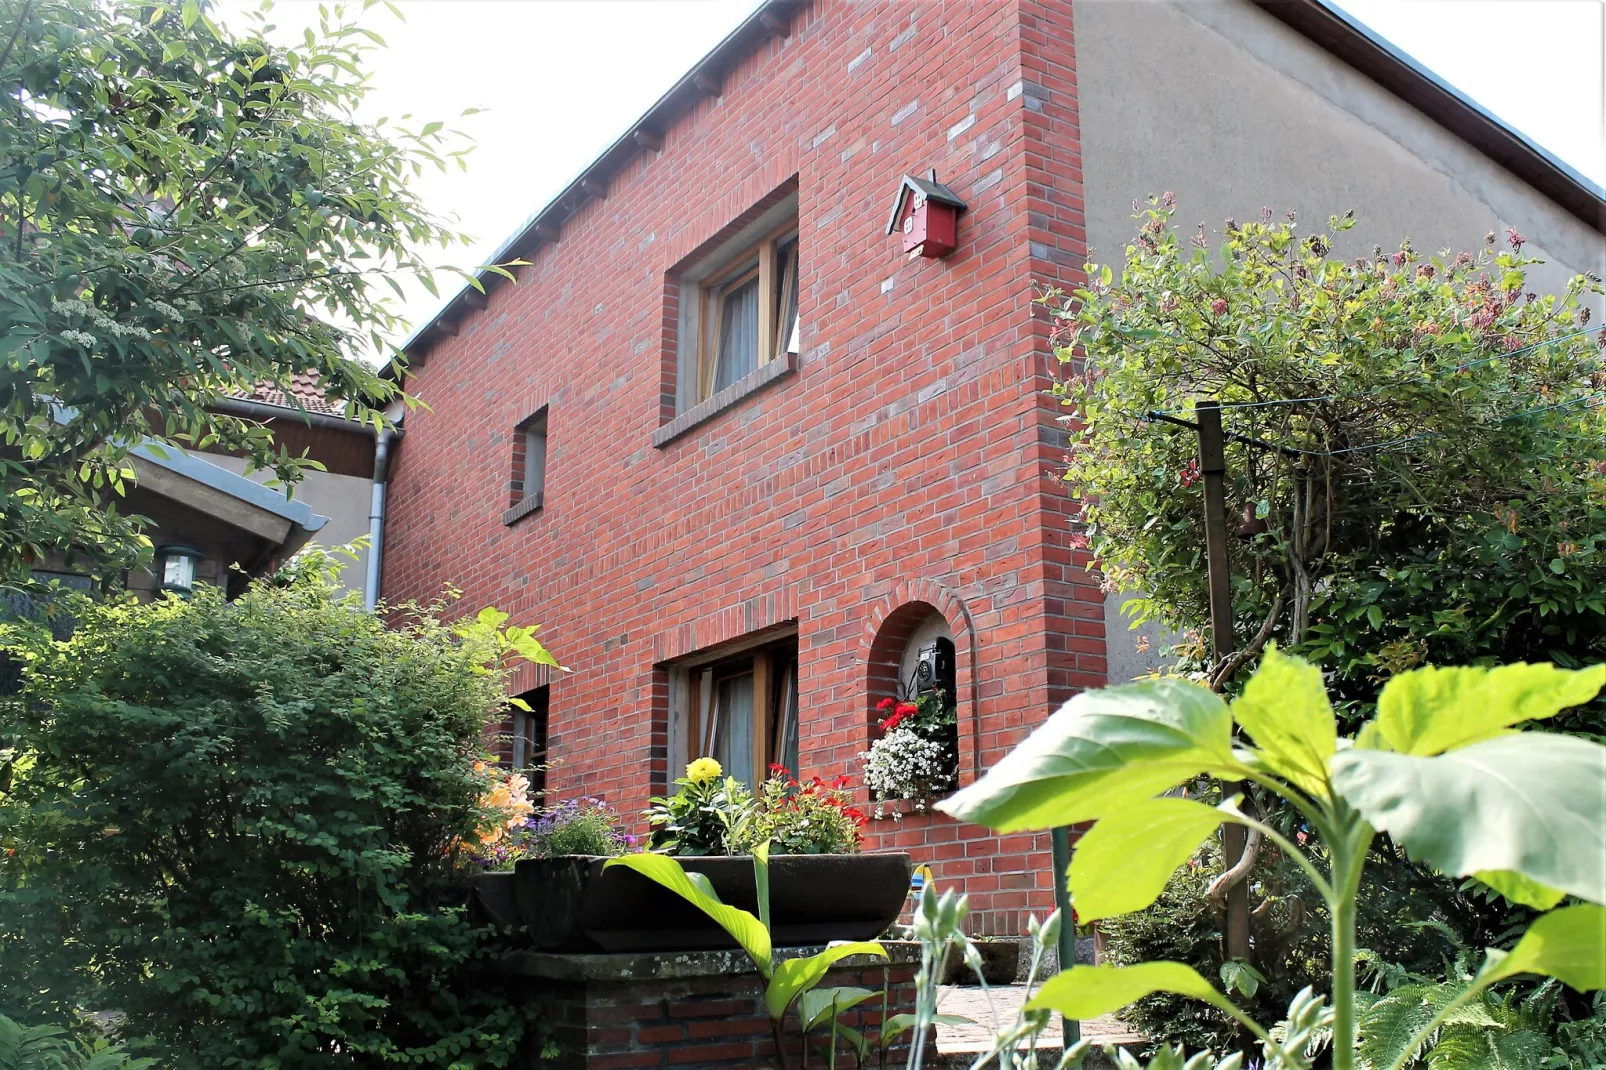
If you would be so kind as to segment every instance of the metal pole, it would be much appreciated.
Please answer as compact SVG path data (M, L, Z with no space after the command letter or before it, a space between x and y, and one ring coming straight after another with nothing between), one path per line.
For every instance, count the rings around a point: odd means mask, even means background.
M1071 899L1067 881L1067 874L1070 857L1070 840L1068 827L1056 827L1051 830L1055 902L1060 914L1061 923L1058 940L1059 969L1063 971L1071 969L1075 961L1075 946L1076 938ZM1067 1016L1062 1016L1062 1038L1064 1047L1067 1051L1080 1040L1080 1022Z
M1203 481L1206 543L1213 656L1217 666L1235 650L1227 542L1228 536L1224 483L1225 469L1224 440L1219 402L1212 400L1197 404L1199 465ZM1249 962L1250 952L1248 881L1241 881L1228 892L1225 941L1227 959ZM1246 843L1247 830L1239 824L1223 826L1223 848L1226 867L1230 869L1241 859ZM1222 789L1230 795L1244 790L1241 784L1224 784Z

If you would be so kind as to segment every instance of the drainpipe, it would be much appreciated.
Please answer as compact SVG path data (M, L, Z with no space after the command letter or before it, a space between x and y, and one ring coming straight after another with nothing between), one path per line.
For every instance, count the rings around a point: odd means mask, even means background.
M384 525L390 452L398 431L392 427L387 427L378 431L376 436L369 520L369 546L364 593L364 607L370 611L375 609L379 596L384 545Z

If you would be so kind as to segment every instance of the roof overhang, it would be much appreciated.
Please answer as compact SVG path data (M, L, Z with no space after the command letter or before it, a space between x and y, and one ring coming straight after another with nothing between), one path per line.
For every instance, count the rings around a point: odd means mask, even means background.
M1606 234L1606 191L1497 117L1341 8L1324 0L1251 0L1253 3L1445 127L1597 231ZM605 198L610 180L639 152L661 150L667 129L703 98L720 95L725 72L771 36L789 36L792 16L810 0L762 0L753 12L546 205L522 224L489 258L493 265L531 257L540 247L558 242L564 222L590 200ZM499 272L483 269L401 345L408 353L439 339L457 335L457 322L469 311L486 307L488 292L507 280ZM381 374L394 376L394 364Z
M147 441L129 452L137 486L205 514L273 545L281 558L295 553L329 522L329 518L315 513L307 503L285 497L282 493L170 445Z

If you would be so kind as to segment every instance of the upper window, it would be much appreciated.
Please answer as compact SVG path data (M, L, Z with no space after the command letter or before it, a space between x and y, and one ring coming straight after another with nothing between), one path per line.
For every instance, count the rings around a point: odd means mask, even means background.
M767 237L737 262L737 266L708 281L704 288L700 324L697 401L701 401L734 384L779 355L797 352L798 246L793 220L782 233Z
M678 303L673 417L697 411L706 419L709 399L743 383L755 390L796 368L791 358L779 372L773 363L799 352L799 254L797 196L794 191L761 211L756 210L671 271Z
M548 410L544 407L521 423L515 431L513 447L513 469L510 482L510 505L503 515L503 522L509 524L543 507L544 501L548 430Z

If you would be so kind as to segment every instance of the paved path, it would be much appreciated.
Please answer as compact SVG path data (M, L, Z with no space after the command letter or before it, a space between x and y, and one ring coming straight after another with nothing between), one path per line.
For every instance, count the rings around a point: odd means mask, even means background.
M960 1015L972 1019L973 1025L938 1025L937 1044L939 1053L981 1052L989 1048L994 1032L993 1017L981 986L942 986L938 1002L939 1013ZM1081 1036L1096 1043L1140 1043L1144 1039L1112 1015L1083 1022ZM992 1003L1003 1022L1013 1021L1025 999L1024 984L991 987ZM1059 1015L1055 1015L1052 1025L1038 1036L1038 1046L1060 1048L1062 1035Z

